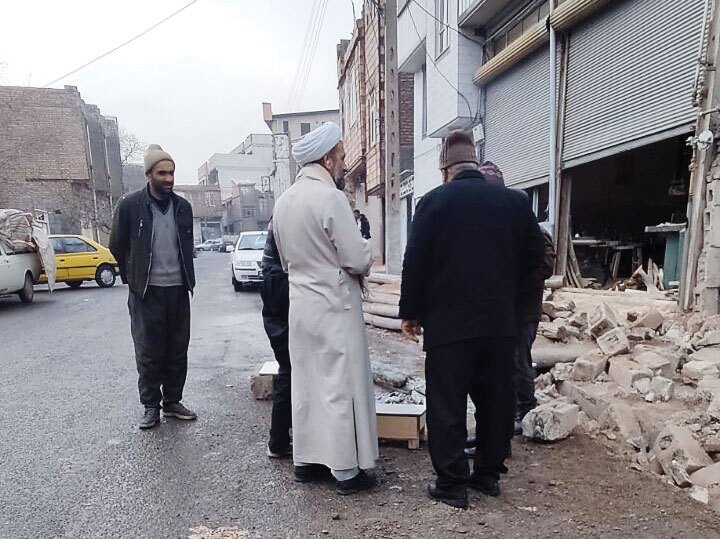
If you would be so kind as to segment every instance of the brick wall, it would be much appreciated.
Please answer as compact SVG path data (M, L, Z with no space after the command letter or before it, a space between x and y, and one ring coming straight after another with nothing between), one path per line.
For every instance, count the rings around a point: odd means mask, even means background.
M413 146L414 138L414 73L400 73L399 77L400 95L400 108L399 112L400 130L400 142L401 146Z
M384 185L384 126L381 120L384 107L384 90L383 82L384 60L382 47L384 19L380 17L377 8L372 0L365 0L363 11L365 26L366 94L366 106L375 108L376 127L376 144L371 144L370 130L374 128L370 124L370 113L367 114L368 121L365 138L367 147L366 172L366 188L370 193ZM384 0L380 3L384 8Z
M348 177L352 182L365 175L365 164L364 160L366 148L365 141L365 129L367 109L366 102L365 58L364 39L364 24L362 20L357 20L355 26L352 39L349 44L338 49L338 70L340 105L340 124L343 131L343 141L346 154L346 161L348 168ZM347 110L348 96L351 91L358 91L359 108L356 121L351 121ZM351 83L351 73L354 69L356 75L357 89L353 90Z

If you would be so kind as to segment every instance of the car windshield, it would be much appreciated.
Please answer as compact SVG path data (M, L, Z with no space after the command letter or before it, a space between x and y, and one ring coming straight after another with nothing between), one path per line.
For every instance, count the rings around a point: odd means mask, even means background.
M260 234L252 234L242 235L238 242L237 246L237 250L260 250L264 249L267 233L262 233Z

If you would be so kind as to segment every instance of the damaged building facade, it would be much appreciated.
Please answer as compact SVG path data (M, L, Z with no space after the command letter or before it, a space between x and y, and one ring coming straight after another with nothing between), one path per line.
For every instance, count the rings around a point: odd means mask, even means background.
M338 82L340 106L340 125L342 129L348 172L346 178L348 195L355 209L366 215L370 223L376 263L399 267L400 259L398 246L391 248L391 242L386 241L386 235L393 232L385 228L397 228L400 224L399 200L392 200L402 177L412 177L413 117L413 79L411 75L398 73L394 67L396 43L396 5L391 2L366 0L363 4L361 17L356 21L351 39L340 41L337 48Z
M481 157L500 166L508 186L527 191L539 220L548 222L554 233L559 255L557 271L572 285L609 287L643 269L660 288L679 288L682 306L717 313L720 265L712 233L720 227L720 211L715 225L713 187L720 170L713 165L716 145L705 142L717 116L714 80L714 62L717 51L717 2L713 0L495 0L411 0L398 3L400 69L415 77L415 165L413 203L440 183L437 162L440 140L454 129L472 130Z
M97 106L84 103L76 86L66 86L62 89L15 87L0 87L0 207L21 209L28 212L46 214L52 233L81 233L105 243L109 234L114 205L124 193L117 118L102 115Z

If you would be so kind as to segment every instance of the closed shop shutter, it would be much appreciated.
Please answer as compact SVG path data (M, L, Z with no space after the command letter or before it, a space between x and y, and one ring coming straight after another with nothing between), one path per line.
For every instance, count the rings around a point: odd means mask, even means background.
M616 2L573 30L570 36L567 97L563 157L564 167L570 167L682 133L693 124L697 110L691 105L705 0L624 0Z
M549 78L549 55L547 47L529 56L520 63L490 82L485 88L485 136L484 159L494 162L503 171L506 186L527 187L547 182L549 166L550 136L549 117L550 113Z

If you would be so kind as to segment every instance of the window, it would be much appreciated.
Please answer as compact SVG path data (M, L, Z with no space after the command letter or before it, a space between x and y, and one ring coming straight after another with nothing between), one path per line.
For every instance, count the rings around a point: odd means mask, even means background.
M348 87L349 85L348 106L348 123L351 127L357 121L359 110L359 91L357 73L357 69L353 66L350 72Z
M94 248L84 241L78 238L69 237L67 238L63 238L64 252L69 254L76 253L94 252L96 250Z
M549 0L544 0L530 9L519 13L516 18L511 20L501 28L493 34L491 34L491 38L485 48L485 55L488 60L503 51L506 47L537 26L537 24L544 22L549 13ZM558 0L558 5L564 0Z
M301 136L303 136L310 132L311 130L311 124L309 123L301 123Z
M251 218L255 217L256 213L255 208L251 207L247 208L243 208L243 218Z
M282 133L285 134L289 134L289 121L285 120L284 122L283 120L283 129Z
M448 26L449 22L449 14L450 0L436 0L436 15L437 39L436 56L439 56L447 50L449 46L449 30Z
M261 234L242 234L238 241L236 248L238 250L262 250L264 249L267 237L267 233L263 233Z
M424 138L427 134L427 122L428 110L427 87L427 69L426 65L422 65L422 108L421 112L422 116L422 134Z
M61 254L65 253L65 249L61 238L51 238L51 242L53 247L54 252L57 254Z
M207 192L205 193L206 205L209 207L213 207L217 205L217 202L214 195L215 193L211 192Z
M378 142L378 118L379 114L378 107L377 94L375 90L373 89L368 100L369 109L368 118L369 143L372 147Z

